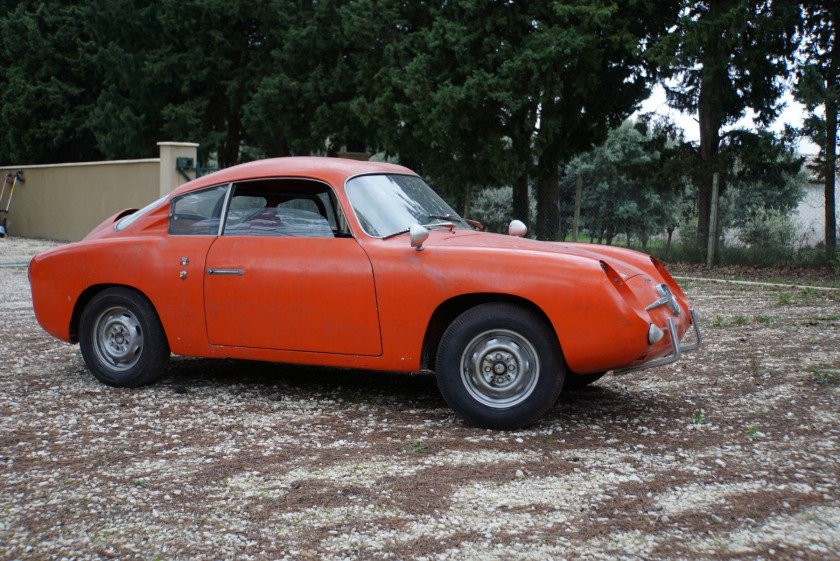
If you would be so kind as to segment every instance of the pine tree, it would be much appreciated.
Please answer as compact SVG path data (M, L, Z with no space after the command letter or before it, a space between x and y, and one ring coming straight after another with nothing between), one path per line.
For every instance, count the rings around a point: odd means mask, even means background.
M796 28L799 10L797 4L764 0L706 0L698 2L685 0L675 32L663 36L651 53L670 80L665 84L670 106L686 112L698 114L700 134L700 163L695 181L699 190L698 229L702 243L706 243L709 233L713 172L720 171L718 157L725 126L733 123L745 115L748 107L756 113L759 124L768 126L778 114L780 98L784 90L789 61L796 48Z
M810 113L805 124L806 133L821 147L821 167L819 175L824 179L825 203L825 246L827 258L832 261L837 255L836 197L835 192L837 148L838 108L840 101L840 46L837 35L837 27L840 22L840 7L836 2L819 1L803 4L802 60L797 71L796 98L804 104ZM822 117L817 112L817 108L823 108Z

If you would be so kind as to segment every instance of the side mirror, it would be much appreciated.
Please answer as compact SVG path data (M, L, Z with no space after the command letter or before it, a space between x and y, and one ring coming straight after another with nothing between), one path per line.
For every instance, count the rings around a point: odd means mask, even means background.
M424 248L422 244L429 236L429 231L423 226L416 224L412 224L409 228L409 233L410 245L418 251L422 251Z
M527 228L525 224L519 220L514 220L510 223L508 231L509 235L517 237L524 237L527 232Z

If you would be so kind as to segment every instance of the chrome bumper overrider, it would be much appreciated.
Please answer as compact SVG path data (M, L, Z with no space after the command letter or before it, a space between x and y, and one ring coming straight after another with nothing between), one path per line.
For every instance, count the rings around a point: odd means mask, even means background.
M690 344L682 345L679 339L678 332L674 318L667 318L667 328L670 336L672 349L671 353L662 358L656 359L650 361L634 367L624 369L614 370L613 374L618 375L671 364L679 360L682 353L695 350L701 345L702 341L698 318L694 309L690 309L689 314L696 341Z

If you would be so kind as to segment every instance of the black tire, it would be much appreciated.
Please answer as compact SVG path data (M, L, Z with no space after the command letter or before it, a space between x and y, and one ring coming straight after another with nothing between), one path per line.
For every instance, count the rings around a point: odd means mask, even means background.
M567 373L565 379L565 383L563 391L572 391L579 390L595 382L603 377L607 372L598 372L600 373L595 373L583 375L579 375L572 373Z
M436 362L438 386L448 405L466 421L479 427L502 430L513 430L531 424L553 407L563 387L565 366L560 347L552 329L540 315L520 306L507 303L488 303L469 309L456 318L445 331L439 345Z
M80 320L79 336L81 352L88 367L95 377L106 384L117 387L135 387L152 382L164 372L170 353L168 342L158 316L153 306L142 294L128 288L116 287L104 290L92 298L83 311Z

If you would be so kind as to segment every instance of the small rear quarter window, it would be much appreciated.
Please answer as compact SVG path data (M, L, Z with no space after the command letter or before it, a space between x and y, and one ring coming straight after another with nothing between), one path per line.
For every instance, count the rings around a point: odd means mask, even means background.
M126 228L136 221L139 218L160 206L168 199L169 195L166 195L139 210L120 219L116 223L114 227L115 231L120 231Z

